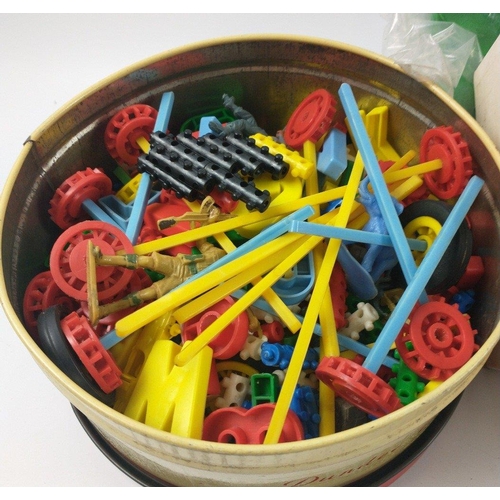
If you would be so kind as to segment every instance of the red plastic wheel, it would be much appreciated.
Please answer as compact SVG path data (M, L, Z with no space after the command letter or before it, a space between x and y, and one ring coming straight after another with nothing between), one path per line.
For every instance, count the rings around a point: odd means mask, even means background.
M94 202L103 197L112 194L112 182L110 178L99 169L88 168L83 171L78 171L61 184L50 201L50 207L48 212L51 218L60 228L64 230L77 223L89 218L82 207L82 203L86 200L90 199Z
M124 233L113 225L104 222L94 221L84 221L69 228L57 239L51 251L50 258L50 268L53 277L57 284L64 293L78 300L87 300L87 254L89 239L101 249L102 253L106 255L114 255L122 249L125 253L133 253L133 246ZM97 266L96 275L99 301L104 301L118 294L129 283L134 270L118 266Z
M351 360L339 357L324 357L315 371L317 378L331 388L336 394L367 413L376 417L380 417L395 411L403 406L396 393L392 387L375 374Z
M328 131L332 124L336 109L336 102L333 96L325 89L318 89L312 93L302 101L292 114L285 127L283 135L286 145L298 150L308 140L316 142Z
M453 198L459 195L465 187L472 174L472 160L467 143L463 141L460 133L454 132L452 128L443 126L426 131L421 140L420 147L420 158L422 162L438 159L442 160L442 168L424 175L424 180L430 191L440 199L445 200Z
M157 116L157 110L145 104L136 104L125 108L114 115L108 123L105 132L105 145L112 157L119 162L121 162L128 166L135 166L138 157L143 153L137 141L138 138L144 138L149 142L151 133L153 132Z
M418 375L428 380L446 380L470 359L477 348L474 338L478 331L472 329L469 320L469 316L460 312L457 304L452 305L439 301L431 301L418 307L410 316L410 320L396 340L396 347L401 357L408 367Z
M122 384L121 378L121 372L112 357L106 350L93 330L87 318L78 315L75 311L61 320L61 328L68 341L81 361L92 377L103 391L107 394L109 394Z
M28 285L25 292L23 300L23 315L26 327L29 333L33 336L37 334L37 321L39 314L54 305L61 305L65 315L78 309L78 303L73 299L62 292L55 282L50 271L43 271L35 276Z
M213 350L213 359L228 359L239 353L243 348L248 337L249 325L249 319L247 314L243 312L236 317L209 345ZM230 297L226 297L202 313L185 322L183 326L182 336L183 342L193 340L233 305L235 300Z

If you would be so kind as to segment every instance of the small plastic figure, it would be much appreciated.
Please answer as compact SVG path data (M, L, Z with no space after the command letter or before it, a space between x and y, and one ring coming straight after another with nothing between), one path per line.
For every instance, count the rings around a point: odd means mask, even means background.
M256 121L252 114L245 110L241 107L236 105L234 97L224 93L222 97L224 107L228 110L232 112L236 119L235 121L228 123L223 127L217 120L213 120L208 124L213 133L222 138L231 133L240 133L248 137L257 133L267 134L263 129L258 126Z
M89 246L87 260L87 272L89 315L89 320L94 326L99 319L113 312L120 311L127 308L141 305L145 302L159 298L195 274L201 271L225 255L225 251L215 246L204 238L197 241L196 246L200 253L191 255L181 254L174 256L166 255L155 252L149 255L126 254L122 255L103 255L99 248L89 240ZM151 286L129 294L122 299L103 305L98 305L97 290L95 283L95 266L120 266L130 269L145 268L165 276L151 285ZM216 220L213 203L208 200L201 205L201 212L209 210L210 214L205 221Z
M381 277L383 273L396 265L398 261L394 248L377 245L370 245L361 263L362 267L370 274L375 282ZM359 186L359 202L363 205L370 216L370 220L363 228L364 230L383 234L389 233L377 201L375 195L369 192L368 187L369 177L367 176L361 182ZM398 215L403 211L403 205L394 198L390 197Z

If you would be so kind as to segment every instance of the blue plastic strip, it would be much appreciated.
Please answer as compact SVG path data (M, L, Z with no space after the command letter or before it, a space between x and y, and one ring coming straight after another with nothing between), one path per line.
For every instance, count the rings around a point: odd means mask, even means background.
M112 218L104 211L92 200L90 198L82 201L82 206L87 213L92 219L107 223L116 227L122 231L125 229L119 225L120 224Z
M378 339L363 363L363 367L374 373L378 371L385 357L409 316L413 308L456 233L485 182L477 176L472 176L447 218L437 236L422 260L410 282L400 298L379 335Z

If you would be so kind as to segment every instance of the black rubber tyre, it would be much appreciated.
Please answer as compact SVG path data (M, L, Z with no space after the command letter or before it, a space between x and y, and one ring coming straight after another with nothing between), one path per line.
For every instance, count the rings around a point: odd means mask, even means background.
M471 256L473 240L471 231L465 219L460 226L449 246L428 283L425 291L429 294L442 294L458 282L465 272L468 263ZM443 225L452 209L452 206L444 202L437 200L420 200L411 204L404 209L399 218L404 229L411 222L418 217L424 216L431 217ZM391 286L405 288L406 286L406 281L399 263L391 271Z

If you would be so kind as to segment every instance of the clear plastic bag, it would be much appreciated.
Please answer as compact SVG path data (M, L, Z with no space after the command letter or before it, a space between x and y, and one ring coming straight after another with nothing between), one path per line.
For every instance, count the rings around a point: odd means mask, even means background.
M431 14L388 14L384 16L388 22L383 43L383 51L384 55L394 60L406 71L417 79L430 81L438 85L451 96L456 98L456 90L460 81L464 80L473 84L473 74L482 59L481 49L476 34L467 30L455 23L450 22L433 20ZM464 107L468 108L467 103L461 102ZM472 113L474 109L467 109Z

